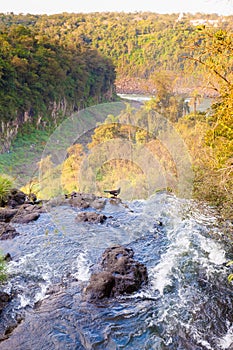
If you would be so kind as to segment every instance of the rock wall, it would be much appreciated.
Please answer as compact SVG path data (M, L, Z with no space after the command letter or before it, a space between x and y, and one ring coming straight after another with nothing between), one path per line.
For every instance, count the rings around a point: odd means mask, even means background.
M59 101L51 101L45 120L45 116L41 113L35 115L32 109L19 113L15 112L15 116L12 116L12 120L4 121L5 120L0 121L0 136L1 134L0 143L0 153L4 153L9 151L12 141L17 135L20 129L25 123L30 122L34 124L36 128L43 127L41 128L46 128L48 121L48 116L50 117L53 124L57 126L60 120L66 115L71 114L74 110L74 106L67 103L66 99L63 99Z

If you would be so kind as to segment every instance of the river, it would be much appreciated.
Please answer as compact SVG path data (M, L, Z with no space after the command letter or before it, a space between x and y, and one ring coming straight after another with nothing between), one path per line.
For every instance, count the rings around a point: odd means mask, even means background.
M204 350L233 349L233 310L232 306L233 288L227 281L227 277L230 272L225 263L232 258L232 245L224 241L222 230L219 226L216 214L212 208L198 204L192 200L181 199L165 192L160 192L145 200L138 200L127 202L127 206L107 204L103 211L109 218L102 224L75 223L76 210L68 206L58 206L41 215L37 221L26 225L15 225L21 234L12 240L2 242L2 250L11 254L13 259L9 264L9 280L5 287L6 291L13 291L15 296L2 313L0 324L1 328L8 319L23 319L7 339L0 343L0 350L104 349L111 350L115 349ZM135 254L134 258L147 266L149 277L149 284L133 294L91 303L86 301L83 292L94 266L99 260L105 248L118 244L133 248ZM164 224L160 228L155 225L158 219Z
M118 93L119 98L120 97L124 100L135 101L144 103L144 102L148 101L152 98L155 97L150 95L136 94L124 94ZM206 98L199 98L196 102L196 110L199 112L204 112L209 108L210 108L214 100L214 98L210 98L204 97ZM187 97L184 101L188 103L190 109L190 113L194 111L193 100L191 97Z

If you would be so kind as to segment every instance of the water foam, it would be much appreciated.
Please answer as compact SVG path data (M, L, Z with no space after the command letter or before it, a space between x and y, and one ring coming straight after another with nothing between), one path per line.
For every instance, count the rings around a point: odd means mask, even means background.
M82 252L78 255L77 260L77 272L74 273L74 277L81 281L88 281L90 277L91 272L90 271L90 261L89 261L85 252Z
M232 347L230 348L231 345L233 345L233 323L229 328L226 334L220 339L219 340L219 344L220 348L224 350L229 349L233 348Z

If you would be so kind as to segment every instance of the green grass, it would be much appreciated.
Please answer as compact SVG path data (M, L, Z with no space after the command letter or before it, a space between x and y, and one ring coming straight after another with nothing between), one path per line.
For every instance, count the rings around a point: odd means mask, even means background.
M6 272L6 263L3 256L1 254L0 257L0 283L1 283L5 281L7 277Z
M37 168L37 164L41 157L41 155L48 140L50 135L50 131L38 130L32 127L30 131L31 132L23 130L18 134L16 138L12 143L11 147L8 153L0 154L0 172L3 173L8 174L15 179L16 186L24 184L33 177Z
M7 196L9 195L11 188L12 190L13 184L13 180L8 177L4 175L0 175L0 206L4 205L4 203L7 199Z

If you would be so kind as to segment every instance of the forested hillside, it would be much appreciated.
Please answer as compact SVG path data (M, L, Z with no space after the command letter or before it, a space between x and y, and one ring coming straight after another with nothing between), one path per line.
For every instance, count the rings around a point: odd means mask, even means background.
M116 77L116 88L118 92L141 92L155 95L154 99L145 104L145 109L137 117L144 130L130 130L129 126L120 130L105 126L96 129L94 137L97 133L103 137L112 135L113 131L118 135L122 135L138 147L151 141L148 132L154 117L158 113L173 123L187 145L195 173L194 188L194 196L218 205L224 215L232 217L232 203L233 173L232 169L233 141L233 108L232 103L233 81L233 45L232 40L233 24L233 16L221 17L217 15L189 14L162 15L151 13L110 13L37 15L15 15L11 13L0 15L0 85L0 114L2 139L5 145L17 132L19 125L27 121L40 131L57 125L63 116L88 105L111 99L114 92L114 82ZM119 173L138 175L138 186L142 188L143 176L131 163L124 163L106 165L102 172L97 173L98 181L110 186L110 180L119 178ZM205 96L215 96L216 100L211 109L204 113L197 112L196 103ZM2 160L3 170L19 159L13 152ZM31 145L32 128L22 136L17 145ZM36 150L41 149L46 142L46 136L40 133L35 136ZM73 161L81 159L82 149L70 150ZM193 110L183 109L186 97L192 98ZM124 123L130 125L135 117L127 111ZM70 180L73 176L70 172L70 158L64 166ZM62 172L63 187L68 189L67 183L72 184ZM113 168L118 169L114 177L107 177ZM114 124L118 122L119 115L113 115ZM24 167L23 160L19 166ZM24 152L22 147L20 155Z
M0 16L1 26L7 28L15 24L21 24L33 29L41 35L45 35L50 40L55 41L66 48L91 48L96 50L107 57L111 58L116 67L117 77L116 84L119 92L134 91L155 92L154 77L158 71L166 71L174 79L176 92L185 92L194 87L200 87L206 78L203 68L186 58L193 57L200 42L196 37L199 27L204 26L216 30L220 28L224 30L232 30L232 16L222 17L215 14L209 15L198 14L194 15L188 14L181 15L177 14L164 15L149 13L107 13L73 14L64 13L50 16L44 15L37 16L29 15L17 15L9 14ZM214 93L206 85L206 94Z
M0 147L3 151L8 149L12 138L17 134L19 128L28 121L36 127L50 128L57 125L58 121L65 115L69 115L74 111L94 103L100 102L106 99L111 100L114 92L115 69L110 59L104 57L96 50L87 47L67 46L43 33L39 33L33 26L19 25L13 25L0 31L0 122L1 142Z

